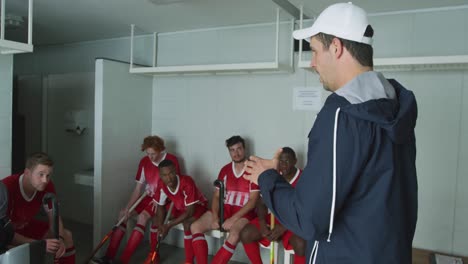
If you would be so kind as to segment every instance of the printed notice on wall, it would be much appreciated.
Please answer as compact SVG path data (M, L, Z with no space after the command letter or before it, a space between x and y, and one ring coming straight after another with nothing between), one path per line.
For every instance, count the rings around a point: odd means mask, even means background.
M298 111L296 110L309 111L319 111L322 106L322 87L295 87L293 90L293 110Z

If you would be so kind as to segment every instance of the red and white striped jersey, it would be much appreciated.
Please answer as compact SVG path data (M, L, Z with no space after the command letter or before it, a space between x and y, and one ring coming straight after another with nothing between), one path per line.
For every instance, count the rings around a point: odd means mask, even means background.
M242 176L247 173L243 170L240 174L236 174L235 171L234 162L231 162L223 167L219 173L218 179L224 181L225 191L225 195L224 204L227 205L238 206L242 207L247 203L250 197L250 192L254 192L259 191L259 186L247 180Z

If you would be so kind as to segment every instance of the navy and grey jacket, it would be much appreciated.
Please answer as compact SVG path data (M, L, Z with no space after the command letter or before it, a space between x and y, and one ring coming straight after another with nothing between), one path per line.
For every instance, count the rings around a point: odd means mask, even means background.
M417 182L415 162L416 154L414 129L417 117L417 107L414 95L394 80L387 80L379 73L370 71L360 75L328 97L309 134L307 164L296 188L292 188L275 170L267 170L259 176L259 183L263 200L283 225L307 241L307 263L328 264L340 264L357 263L362 264L385 263L412 264L411 250L417 219Z

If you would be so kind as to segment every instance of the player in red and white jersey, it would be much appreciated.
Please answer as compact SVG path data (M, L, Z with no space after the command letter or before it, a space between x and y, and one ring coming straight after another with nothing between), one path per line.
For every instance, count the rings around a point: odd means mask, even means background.
M257 185L251 184L248 180L244 179L244 162L246 158L245 153L245 141L239 136L234 136L226 140L226 145L229 151L232 162L224 166L218 175L218 179L223 180L225 184L224 219L223 228L229 232L227 239L212 261L213 263L220 264L227 263L234 253L236 246L240 239L239 234L243 227L256 216L253 210L259 196L259 189ZM218 189L216 189L213 196L212 205L212 210L207 212L199 219L192 224L191 229L193 236L192 242L197 264L207 264L208 246L203 233L213 229L219 229L219 205L218 203L220 195Z
M47 252L55 254L55 256L61 264L75 264L75 251L71 232L64 228L61 217L59 217L59 239L54 239L53 226L53 214L47 205L44 209L47 213L49 221L45 222L34 218L40 211L43 206L43 198L47 193L51 193L55 194L55 188L50 179L53 169L53 162L46 153L35 153L28 157L25 170L23 174L10 175L2 180L8 191L8 216L13 225L15 232L12 242L13 246L45 239Z
M294 234L288 230L275 218L274 228L270 229L271 223L271 214L263 203L260 198L257 204L257 211L258 217L251 221L241 232L241 239L246 253L252 264L262 264L260 252L259 243L266 247L269 246L271 241L282 240L284 248L289 250L294 249L294 264L305 264L305 248L306 244L305 240ZM302 172L301 170L296 167L297 159L294 150L289 147L283 147L279 160L278 170L285 180L295 187Z
M207 211L207 200L204 195L200 192L192 178L188 176L177 174L175 164L169 160L165 160L160 163L160 181L153 197L158 206L156 217L159 228L159 234L164 238L172 227L182 223L184 228L184 245L186 258L185 263L193 263L194 254L192 246L192 235L190 228L192 223ZM163 224L166 213L166 209L171 201L174 205L171 213L172 219L169 223Z
M141 150L146 152L146 156L142 158L139 164L136 176L136 185L125 208L120 211L119 219L125 216L130 217L137 215L137 223L130 236L121 256L120 261L125 264L129 262L131 257L143 238L147 222L155 216L156 210L156 205L151 197L157 187L159 180L159 165L163 160L168 159L174 162L177 172L180 173L179 164L176 156L166 152L166 150L163 139L157 136L149 136L143 139ZM117 253L120 244L126 232L126 220L112 234L105 256L92 260L96 263L111 263ZM157 237L157 226L154 219L150 231L150 242L152 249L156 245ZM128 210L138 199L145 190L151 195L146 196L138 205L133 212L129 214Z

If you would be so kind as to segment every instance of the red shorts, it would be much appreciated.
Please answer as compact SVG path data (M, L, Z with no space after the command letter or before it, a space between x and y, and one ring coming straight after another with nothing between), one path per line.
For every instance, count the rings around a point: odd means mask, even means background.
M146 211L152 218L155 214L157 205L155 206L154 202L153 204L153 199L149 196L147 196L143 198L140 203L136 206L135 211L136 212L139 214L140 214L144 211Z
M290 239L293 234L291 231L287 230L286 230L284 234L282 235L281 239L283 243L283 247L287 250L291 250L293 249L291 244L289 242ZM261 244L266 247L268 247L269 246L271 241L264 237L262 237L262 239L258 241ZM258 217L254 219L249 223L257 227L258 230L260 230L260 226ZM270 226L270 217L269 214L266 220L268 226Z
M195 219L199 219L207 210L207 208L205 205L196 203L198 204L195 204L195 212L194 210L193 216ZM177 210L174 206L173 209L171 213L172 218L176 218L178 217L186 211L184 210ZM171 203L169 203L165 205L167 211L169 208L169 204Z
M231 217L241 209L243 208L239 206L228 205L224 205L224 220L228 219ZM256 217L256 214L254 210L252 210L250 211L242 217L250 221Z
M25 226L20 229L16 229L15 232L19 234L33 239L38 240L44 239L47 234L49 230L49 223L35 219L30 220Z

